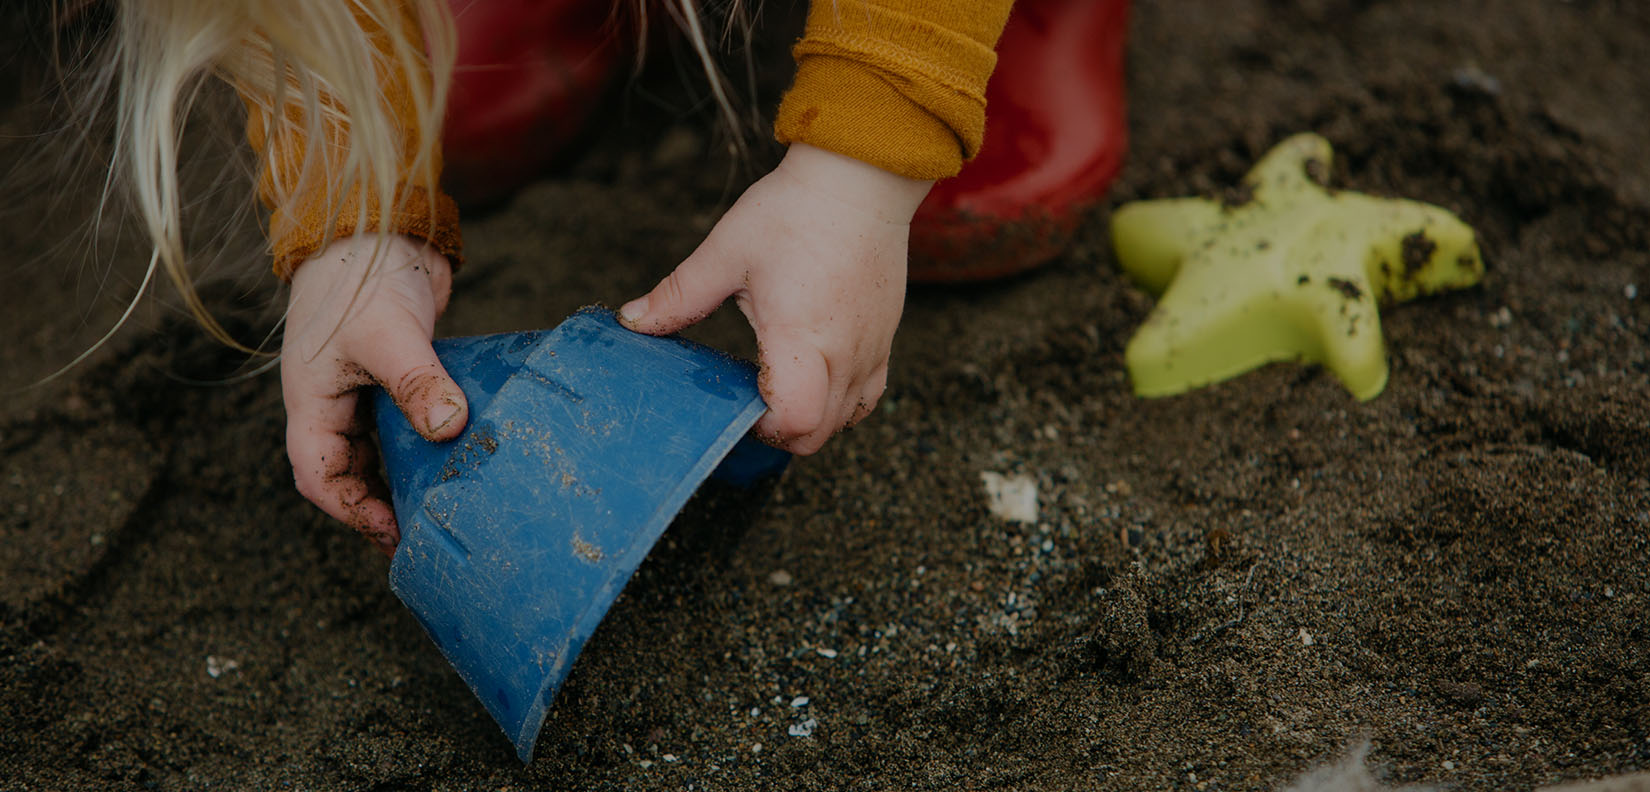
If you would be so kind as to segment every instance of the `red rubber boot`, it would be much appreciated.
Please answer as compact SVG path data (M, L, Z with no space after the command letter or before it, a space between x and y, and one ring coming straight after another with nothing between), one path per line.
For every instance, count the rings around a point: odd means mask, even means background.
M1038 266L1063 252L1086 211L1099 202L1120 166L1126 145L1123 69L1128 0L1018 0L998 45L999 62L987 87L987 127L982 149L957 177L938 182L912 220L909 280L916 282L968 282L1004 277Z
M458 28L458 52L444 128L444 188L463 206L482 206L499 202L544 173L581 133L634 44L628 31L612 23L613 3L600 0L448 0Z

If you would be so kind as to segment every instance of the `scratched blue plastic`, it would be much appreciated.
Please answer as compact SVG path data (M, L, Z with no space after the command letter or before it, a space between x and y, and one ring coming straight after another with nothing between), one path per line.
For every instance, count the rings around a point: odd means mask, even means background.
M514 743L522 762L530 759L544 715L580 650L633 572L692 493L726 456L729 465L719 473L741 485L781 470L789 456L747 439L747 432L764 411L752 365L681 339L649 337L624 330L607 310L583 309L553 330L439 340L436 351L469 400L470 422L462 437L436 445L421 440L382 391L376 402L379 433L402 539L391 566L390 584Z

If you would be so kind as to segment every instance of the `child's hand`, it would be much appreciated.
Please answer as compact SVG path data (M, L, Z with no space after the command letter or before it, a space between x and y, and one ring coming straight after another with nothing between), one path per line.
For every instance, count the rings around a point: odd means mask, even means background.
M668 334L700 321L732 295L756 332L762 368L760 386L769 409L755 429L764 440L799 455L816 452L830 436L868 416L885 389L891 343L903 309L910 219L933 183L903 178L850 158L802 144L793 144L780 165L744 193L698 248L649 294L623 306L621 316L631 329L652 334Z
M380 237L370 234L337 240L297 270L293 278L281 368L284 400L288 416L287 447L299 492L329 515L353 527L391 555L400 535L385 485L376 472L377 454L359 387L383 384L417 432L431 441L451 439L460 433L467 422L467 403L434 354L431 343L435 318L445 309L451 286L450 262L420 242L400 236Z

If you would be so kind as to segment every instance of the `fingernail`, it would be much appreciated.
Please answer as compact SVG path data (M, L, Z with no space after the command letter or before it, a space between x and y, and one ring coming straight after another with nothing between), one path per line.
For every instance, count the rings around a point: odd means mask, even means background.
M640 319L646 314L648 307L648 298L645 296L631 301L622 306L619 313L622 319L628 323L632 323Z
M443 401L432 406L427 413L426 418L432 434L441 431L457 417L461 411L459 406L451 402Z

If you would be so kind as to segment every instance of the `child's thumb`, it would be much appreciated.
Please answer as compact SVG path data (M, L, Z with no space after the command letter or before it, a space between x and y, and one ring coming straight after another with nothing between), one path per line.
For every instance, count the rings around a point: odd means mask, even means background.
M718 306L739 287L739 281L733 268L713 262L712 256L697 252L683 262L648 294L627 303L619 309L620 320L630 329L647 334L662 335L673 333L696 323L715 311Z
M413 336L400 336L375 345L359 362L375 380L382 384L415 430L426 439L434 442L453 439L462 432L468 417L467 401L462 391L447 373L434 352L429 340Z

